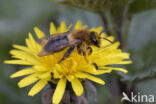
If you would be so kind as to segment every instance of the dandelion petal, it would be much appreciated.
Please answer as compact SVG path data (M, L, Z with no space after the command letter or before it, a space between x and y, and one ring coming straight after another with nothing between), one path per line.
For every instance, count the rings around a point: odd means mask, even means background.
M33 96L38 93L42 88L43 90L43 86L44 88L47 83L47 81L45 80L41 80L35 84L31 89L28 94L29 96Z
M11 64L26 65L32 65L32 64L24 60L8 60L4 61L4 63Z
M25 75L31 74L35 72L34 71L32 68L27 68L22 70L21 70L15 73L10 76L12 78L19 77Z
M87 77L88 79L97 83L104 85L106 83L104 81L96 77L92 76L88 74Z
M65 21L62 21L59 28L58 28L57 32L64 33L62 32L66 32L66 25Z
M109 73L113 70L98 70L93 74L97 75L106 74L104 73Z
M29 85L37 81L39 79L35 77L37 76L33 74L29 76L22 79L18 84L19 87L21 88Z
M76 78L72 80L71 83L73 89L77 96L81 96L83 92L83 87L80 81Z
M34 30L36 34L39 39L45 36L45 35L39 28L35 27L34 26Z
M57 32L55 26L53 22L51 22L50 25L50 35L56 34Z
M59 104L59 103L61 100L64 94L67 80L65 78L61 78L58 83L54 93L53 95L52 104Z
M82 25L82 22L79 20L76 24L74 28L74 30L80 29Z
M123 68L119 68L111 67L101 67L104 69L109 69L114 70L121 71L125 73L129 72Z

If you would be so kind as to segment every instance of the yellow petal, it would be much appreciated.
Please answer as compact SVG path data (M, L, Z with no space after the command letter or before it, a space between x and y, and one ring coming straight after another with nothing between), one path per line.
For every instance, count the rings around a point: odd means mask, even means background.
M61 75L57 70L54 70L54 76L53 74L54 79L59 79L63 77L62 73Z
M74 28L74 30L81 29L82 25L82 22L79 20L78 20Z
M95 75L99 75L107 73L109 73L113 70L98 70L93 74Z
M62 69L61 65L57 64L55 66L55 70L60 71L58 72L62 72L63 69Z
M62 74L63 69L62 69L61 65L57 64L56 63L54 70L54 77L55 79L62 78L63 75Z
M57 32L62 33L66 32L67 30L66 29L66 25L65 21L62 21L57 31Z
M129 59L130 55L129 53L121 53L122 57L125 59Z
M129 72L123 68L119 68L109 67L101 67L104 69L109 69L114 70L121 71L125 73Z
M104 36L104 38L107 38L105 39L102 39L101 42L101 47L108 47L112 45L113 44L108 41L109 40L110 40L112 43L114 41L114 37L113 36L109 36L109 37ZM107 39L108 39L107 41L106 39Z
M37 55L40 50L40 47L36 42L33 37L31 33L27 34L29 35L29 40L33 48L36 53Z
M116 64L131 64L133 62L131 61L122 61L118 63Z
M96 27L96 32L99 33L103 30L103 27L101 26L97 28Z
M120 43L118 42L115 43L108 48L112 49L115 49L119 47Z
M55 26L53 22L51 22L50 25L50 35L56 34L57 32Z
M22 60L7 60L3 62L7 64L12 64L25 65L32 65L32 64L26 61Z
M41 79L45 79L50 77L51 73L49 72L45 72L47 73L43 73L38 77Z
M30 40L29 39L25 39L27 47L33 52L37 51L35 50L34 49L34 48Z
M28 94L29 96L33 96L39 92L46 86L47 82L46 80L41 80L35 84L31 89Z
M83 93L83 87L80 81L76 78L72 80L71 83L73 89L77 96L81 96Z
M103 27L101 26L97 28L91 28L90 31L94 31L98 33L99 34L103 29Z
M36 65L32 67L37 71L42 72L43 72L47 71L46 67L42 66L38 66Z
M31 52L33 51L30 51L30 49L24 46L20 45L13 45L14 48L24 51L32 53Z
M66 85L67 80L65 78L61 78L63 79L60 79L55 90L54 94L53 95L52 104L59 104L59 103L61 100L63 96L65 91Z
M36 48L35 44L36 45L35 39L34 41L34 38L33 38L31 33L28 33L29 39L31 43L34 47L35 48Z
M79 70L93 74L96 72L96 68L92 65L88 65L80 67L77 69Z
M76 77L72 75L68 75L66 76L67 80L71 82L71 81Z
M45 35L39 28L35 27L34 26L34 30L36 34L39 39L45 36Z
M14 57L25 60L29 62L37 65L41 65L41 61L40 63L39 57L37 57L32 54L30 54L26 52L15 50L11 50L10 52L13 56L14 54Z
M11 75L10 77L13 78L22 76L34 73L34 70L31 68L25 68L27 69L23 69Z
M85 73L81 72L78 72L74 75L78 78L86 78L87 75Z
M88 74L87 77L88 79L97 83L104 85L105 83L103 80L96 77L92 76Z
M77 63L72 57L70 61L72 61L70 63L71 67L70 67L74 72L76 69L78 64Z
M29 85L32 84L38 80L38 79L35 74L33 74L31 75L26 77L21 80L18 84L19 87L21 88Z

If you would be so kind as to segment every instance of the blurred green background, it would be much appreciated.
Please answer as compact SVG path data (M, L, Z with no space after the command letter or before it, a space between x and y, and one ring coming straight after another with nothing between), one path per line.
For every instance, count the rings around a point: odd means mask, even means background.
M98 95L99 104L120 104L121 97L123 92L127 93L129 96L131 92L137 93L139 92L142 94L150 95L150 94L154 95L156 100L156 0L50 0L0 0L0 104L41 104L41 98L43 91L33 97L26 96L31 86L22 89L18 88L17 83L21 78L11 79L8 77L12 74L22 68L20 66L3 64L3 60L11 59L9 52L12 48L12 44L20 44L24 45L24 42L28 32L32 32L34 35L33 28L34 26L38 26L41 29L48 34L49 30L49 23L52 21L58 26L61 21L65 20L68 25L71 23L75 24L77 20L82 20L83 25L87 24L89 27L87 28L94 27L103 26L105 31L110 35L114 35L117 40L121 42L121 48L126 52L131 53L131 59L134 63L132 65L128 65L120 66L125 68L130 72L125 75L123 73L115 72L99 76L106 81L106 85L104 86L96 84ZM91 93L88 98L89 100L89 104L94 104L92 100L93 97ZM156 104L156 101L152 104Z

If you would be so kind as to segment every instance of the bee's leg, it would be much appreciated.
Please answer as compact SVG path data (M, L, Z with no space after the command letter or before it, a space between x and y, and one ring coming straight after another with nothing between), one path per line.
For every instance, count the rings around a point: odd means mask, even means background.
M89 47L87 49L89 52L89 56L92 52L92 49L93 48Z
M78 50L79 54L81 54L82 53L87 63L89 62L86 56L86 54L84 50L82 49Z
M98 65L95 63L91 63L96 67L94 68L98 69Z
M75 47L76 46L71 46L65 53L64 55L59 62L60 63L66 58L70 56L70 54L74 51Z

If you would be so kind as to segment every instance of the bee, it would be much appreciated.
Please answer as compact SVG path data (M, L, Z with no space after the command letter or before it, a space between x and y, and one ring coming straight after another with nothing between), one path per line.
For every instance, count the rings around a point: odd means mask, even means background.
M87 62L88 62L86 55L86 52L87 50L90 55L92 52L92 48L90 46L94 45L92 46L100 47L100 41L101 37L99 36L103 33L101 32L99 35L97 32L86 30L88 29L78 29L80 30L75 30L72 32L68 31L63 33L56 34L44 37L40 40L40 43L43 44L43 48L42 49L39 53L38 56L43 57L41 56L46 56L60 51L66 48L66 47L70 47L68 49L60 60L59 63L61 63L65 58L69 57L74 50L77 49L79 54L82 54ZM112 43L111 41L106 38L102 38L104 39Z

